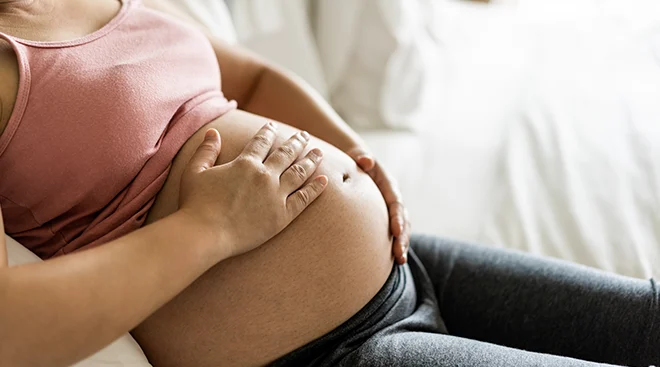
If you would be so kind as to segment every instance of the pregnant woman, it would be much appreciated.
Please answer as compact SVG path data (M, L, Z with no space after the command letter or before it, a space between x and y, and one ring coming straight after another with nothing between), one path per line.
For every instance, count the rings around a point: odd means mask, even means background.
M154 366L247 366L271 364L281 366L510 366L596 366L602 363L636 365L660 364L660 302L655 282L625 278L566 263L415 235L408 258L409 223L395 185L352 130L302 83L246 53L207 37L170 15L176 13L156 1L143 4L136 0L0 0L0 205L4 213L4 230L47 262L7 269L4 252L0 252L0 366L64 366L87 356L130 329Z

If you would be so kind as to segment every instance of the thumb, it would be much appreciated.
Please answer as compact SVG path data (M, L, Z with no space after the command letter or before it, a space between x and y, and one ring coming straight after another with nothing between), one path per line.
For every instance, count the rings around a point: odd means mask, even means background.
M366 172L370 171L374 168L375 164L375 161L373 157L369 155L365 154L356 157L355 160L360 167L360 168Z
M367 172L373 169L375 165L375 160L371 154L370 154L364 149L360 147L356 147L347 151L347 153L358 165L361 169Z
M194 172L202 172L214 166L221 150L221 138L218 131L215 129L209 129L206 133L203 141L197 149L189 161L189 169Z

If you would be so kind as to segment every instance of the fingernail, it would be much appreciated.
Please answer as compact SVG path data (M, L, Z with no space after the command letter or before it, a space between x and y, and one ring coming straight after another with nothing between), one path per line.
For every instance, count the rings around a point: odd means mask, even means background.
M267 125L268 125L268 127L275 129L276 127L277 126L273 123L275 122L269 121Z
M323 155L323 151L318 148L315 148L309 152L311 153L319 158L321 158Z
M301 132L301 136L302 136L304 140L309 140L310 136L308 132L304 131Z
M328 184L328 178L325 176L319 176L318 180L321 185L324 186Z
M209 140L214 139L215 139L216 135L216 131L213 129L209 129L205 134L205 139Z

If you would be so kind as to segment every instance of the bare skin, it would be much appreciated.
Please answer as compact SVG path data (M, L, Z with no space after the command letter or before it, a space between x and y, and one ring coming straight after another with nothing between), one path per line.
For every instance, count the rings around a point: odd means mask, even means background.
M0 303L3 308L0 318L0 364L4 366L49 367L69 366L105 346L135 326L179 293L212 266L225 259L251 251L281 231L321 194L327 184L327 176L312 177L322 158L321 150L315 149L304 157L300 156L309 141L309 135L300 134L283 143L285 148L270 152L276 136L274 124L266 124L247 144L236 160L222 165L215 165L221 149L220 137L216 130L210 128L186 166L181 178L179 210L166 218L99 247L38 263L8 267L2 213L0 209ZM215 195L215 189L228 194L223 196Z
M19 80L18 64L11 46L5 41L0 39L0 78L3 82L2 86L0 86L0 134L2 134L7 124L15 103Z
M329 184L323 195L306 211L280 234L256 250L217 265L171 302L153 315L132 333L155 366L216 366L219 360L228 366L264 364L327 333L357 312L377 293L391 270L392 262L387 210L381 195L370 177L358 169L354 161L337 149L317 139L313 139L309 148L318 147L324 151L324 160L316 173L328 176ZM175 159L173 169L148 218L150 222L169 215L177 208L179 174L206 127L218 128L223 138L223 148L219 162L232 160L251 135L264 123L265 119L240 111L228 114L208 125L190 139ZM280 142L296 130L282 124L279 129Z
M90 1L86 0L76 1L41 1L19 0L12 1L0 0L0 31L22 39L41 41L59 41L79 38L100 29L116 15L122 5L117 1ZM19 78L19 70L16 55L8 42L0 38L0 103L1 108L0 117L0 134L4 131L15 103Z
M328 332L349 318L368 302L383 284L392 267L392 242L389 230L388 209L378 188L372 179L358 168L354 160L333 146L314 138L308 148L321 147L324 152L324 160L317 173L329 176L329 185L322 197L280 234L256 250L224 262L213 268L171 302L153 315L135 330L134 334L155 366L216 366L221 360L223 365L257 365L266 363ZM176 157L169 177L149 215L149 223L168 216L177 209L180 176L185 165L208 127L215 127L222 135L223 145L219 162L226 162L236 157L249 138L264 124L265 118L236 110L208 124L189 140ZM96 30L112 18L118 9L108 7L93 21L85 22L84 13L72 13L70 17L80 21L75 28L72 21L58 25L56 16L51 23L37 22L38 26L1 29L18 37L36 40L62 40L84 35ZM0 56L0 69L18 81L16 58L10 48L4 47ZM2 84L0 88L0 97L3 106L13 106L17 89L10 84ZM296 130L281 123L279 144ZM11 108L3 108L0 131L5 128ZM47 33L52 28L60 29L59 34ZM81 0L90 10L95 4Z

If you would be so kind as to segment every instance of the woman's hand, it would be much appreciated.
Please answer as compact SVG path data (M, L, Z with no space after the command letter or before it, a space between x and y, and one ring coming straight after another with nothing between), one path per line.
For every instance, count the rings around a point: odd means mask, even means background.
M411 229L408 212L403 203L402 198L395 181L373 157L363 148L357 147L347 151L348 155L355 160L359 167L367 173L374 181L384 197L388 209L390 220L390 228L391 232L394 237L393 246L393 254L397 263L402 264L406 263Z
M9 268L0 267L0 366L69 366L107 345L124 333L131 330L182 291L212 266L223 259L249 251L276 235L317 198L327 185L327 177L320 176L305 184L321 162L321 151L313 150L295 163L308 143L309 135L297 134L269 155L275 137L274 126L268 125L261 129L235 161L213 167L222 147L217 130L209 130L183 172L180 189L180 211L98 247L38 263ZM0 212L0 251L4 251L4 236Z
M221 149L221 140L218 132L212 128L206 133L204 141L192 157L181 178L180 199L180 209L212 232L218 243L227 244L230 257L245 253L264 243L284 229L309 205L316 199L327 186L328 180L326 176L319 176L302 186L315 171L322 159L322 151L313 148L304 158L296 162L309 142L309 135L305 132L297 133L269 155L276 136L274 124L268 123L247 144L242 153L234 160L223 165L214 166Z

